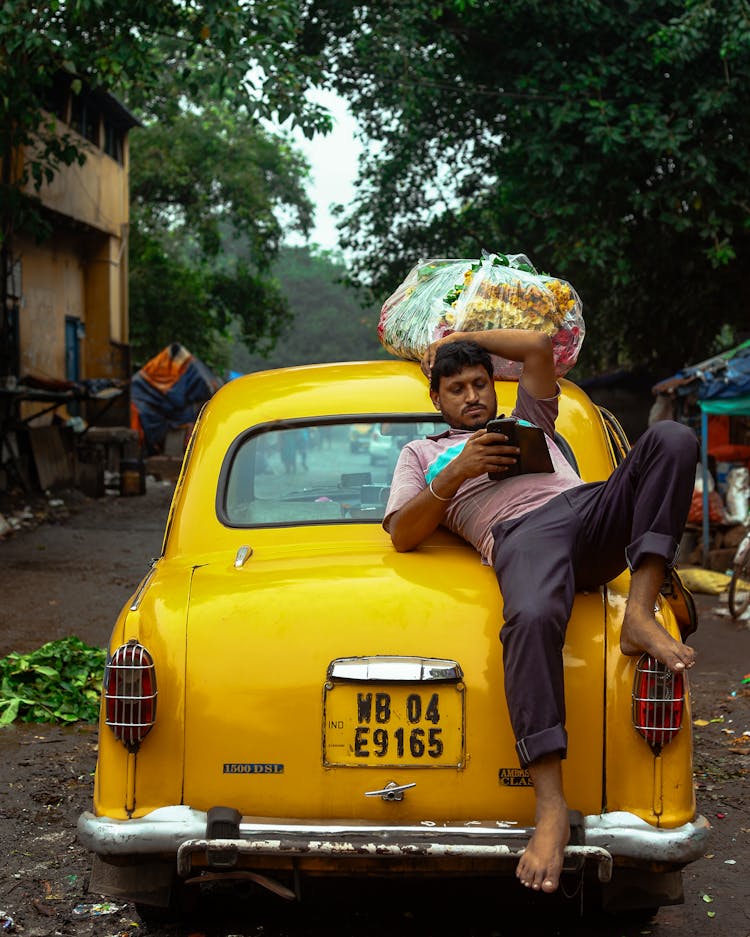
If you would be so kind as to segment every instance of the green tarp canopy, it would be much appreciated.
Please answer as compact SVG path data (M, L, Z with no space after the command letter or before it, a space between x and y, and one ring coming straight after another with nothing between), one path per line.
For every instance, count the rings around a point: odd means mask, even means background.
M707 414L718 415L750 415L750 394L733 398L722 398L698 401L701 411Z

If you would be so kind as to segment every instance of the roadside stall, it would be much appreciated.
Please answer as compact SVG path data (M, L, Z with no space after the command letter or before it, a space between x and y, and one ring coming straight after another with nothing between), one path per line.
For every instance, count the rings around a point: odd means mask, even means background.
M711 514L710 496L712 484L725 485L727 477L733 468L750 468L750 339L735 348L684 370L654 386L653 391L659 400L671 404L671 415L679 421L694 425L700 436L702 457L701 468L702 493L701 528L704 566L708 556L710 544ZM745 509L745 516L734 518L739 523L748 521ZM711 459L714 463L714 479L709 468Z
M105 379L92 379L75 382L25 375L0 389L0 492L16 487L28 493L38 486L42 490L76 485L92 497L103 494L102 464L106 448L114 446L122 453L135 447L135 434L126 426L111 425L112 416L116 420L118 407L127 413L128 382Z

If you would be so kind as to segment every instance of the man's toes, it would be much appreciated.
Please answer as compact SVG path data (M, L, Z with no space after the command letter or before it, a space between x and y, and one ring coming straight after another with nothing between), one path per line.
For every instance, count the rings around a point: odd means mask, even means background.
M538 889L539 885L536 881L536 873L532 865L524 862L522 857L517 867L516 875L522 885L527 888Z
M685 645L679 645L676 649L672 662L664 661L674 672L683 672L695 665L695 654L692 648Z

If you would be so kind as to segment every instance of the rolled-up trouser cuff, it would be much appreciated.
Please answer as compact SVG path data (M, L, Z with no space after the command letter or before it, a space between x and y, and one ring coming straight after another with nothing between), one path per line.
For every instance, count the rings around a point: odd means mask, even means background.
M637 569L645 555L652 554L663 557L668 567L672 567L676 559L679 544L672 535L647 531L626 547L626 558L628 566L631 572Z
M546 755L554 753L558 753L563 760L566 756L568 740L567 733L564 727L559 723L554 726L520 739L516 743L516 748L522 767L526 767Z

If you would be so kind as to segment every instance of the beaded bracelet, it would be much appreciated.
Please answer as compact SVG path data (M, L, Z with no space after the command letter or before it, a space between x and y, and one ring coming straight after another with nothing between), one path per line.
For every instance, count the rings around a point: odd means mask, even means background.
M444 502L448 502L452 500L452 497L444 497L439 495L434 491L433 484L433 480L431 480L428 485L429 490L432 495L438 500Z

